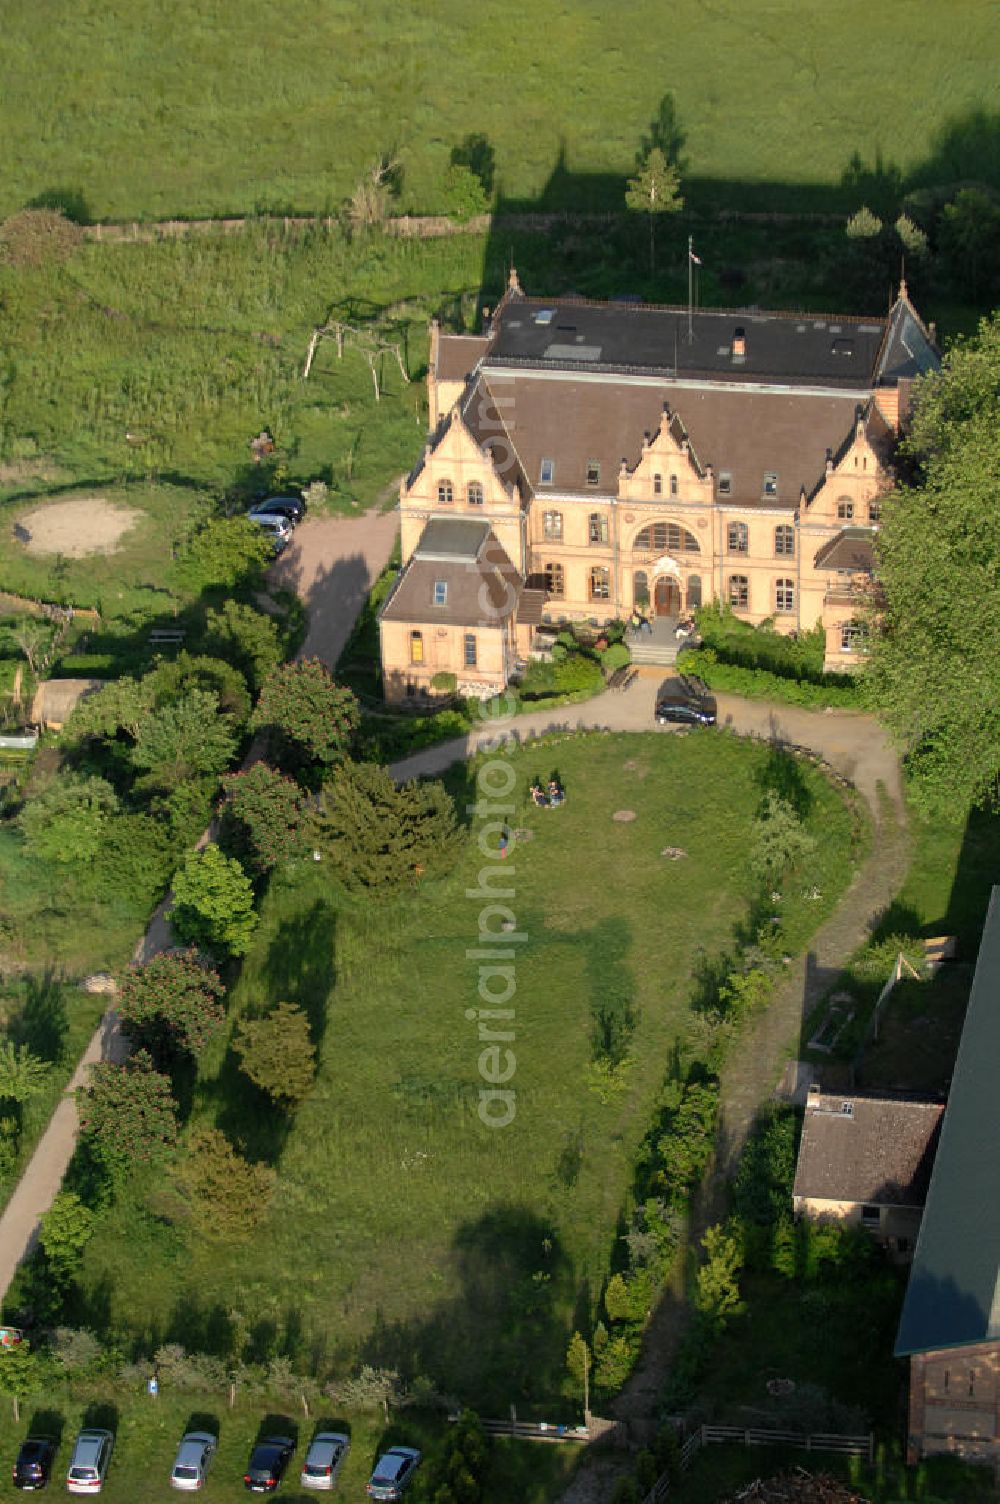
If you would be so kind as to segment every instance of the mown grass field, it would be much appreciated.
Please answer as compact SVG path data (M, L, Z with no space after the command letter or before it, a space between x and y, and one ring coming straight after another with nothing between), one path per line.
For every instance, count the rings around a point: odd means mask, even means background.
M309 1012L320 1055L319 1079L290 1130L242 1080L223 1045L201 1063L191 1116L215 1122L281 1171L276 1198L265 1224L245 1242L205 1242L164 1200L162 1174L148 1176L106 1217L87 1251L77 1319L143 1344L178 1339L191 1351L225 1343L241 1311L274 1347L308 1366L345 1368L358 1359L429 1375L465 1400L505 1415L508 1402L558 1397L567 1335L598 1299L629 1190L635 1150L647 1129L675 1049L688 1061L704 1051L708 1036L694 1000L698 958L727 950L751 894L745 856L750 821L775 766L766 747L712 735L563 737L512 757L524 803L516 821L534 832L510 865L518 927L529 939L517 949L516 1120L503 1130L487 1130L477 1117L478 1035L465 1010L475 1005L477 922L482 903L465 897L483 862L473 842L452 878L378 905L345 895L312 861L291 870L265 900L261 928L232 1000L232 1012L265 999L299 1001ZM851 870L851 819L840 795L807 765L801 765L803 795L822 842L783 905L790 945L798 945L833 906ZM638 1014L630 1064L610 1092L594 1077L593 1009L613 989L633 996ZM530 777L559 769L569 800L558 812L529 810L525 796ZM668 843L688 850L687 859L667 863L659 853ZM611 820L622 807L636 811L631 824ZM823 901L806 897L815 881Z
M431 9L415 0L303 0L292 18L278 0L226 1L207 10L193 0L180 0L167 11L150 0L110 7L97 0L53 0L42 13L26 0L5 6L5 79L0 134L12 145L0 200L0 215L48 193L97 218L234 213L262 205L312 212L338 205L377 152L396 151L403 167L402 206L437 209L451 149L472 131L484 134L494 150L497 184L507 196L538 199L595 207L620 197L620 184L665 94L673 93L690 174L720 201L731 196L728 184L775 185L778 204L800 185L837 186L853 155L914 173L934 158L952 180L969 176L970 135L948 125L1000 105L995 59L995 14L988 0L951 0L945 22L938 8L892 0L875 9L857 0L805 8L791 0L747 0L738 7L678 0L667 11L653 0L612 11L592 0L522 0L470 10L461 0L443 0Z

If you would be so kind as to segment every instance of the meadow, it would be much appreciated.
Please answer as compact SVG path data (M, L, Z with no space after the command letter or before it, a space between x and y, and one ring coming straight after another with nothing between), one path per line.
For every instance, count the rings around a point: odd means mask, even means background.
M58 0L46 6L44 29L30 0L9 0L4 15L5 76L0 135L11 144L0 200L0 215L39 199L66 203L83 217L215 216L263 207L323 213L339 204L377 153L397 153L402 171L400 208L438 209L452 149L476 132L488 140L498 192L508 198L591 208L620 203L622 181L666 94L672 95L694 198L780 208L810 185L837 191L856 157L876 176L944 172L951 181L968 176L971 145L985 158L996 136L969 130L969 120L1000 105L995 66L995 16L988 0L952 0L945 25L937 8L894 0L874 9L858 0L806 10L794 0L747 0L738 7L677 0L667 10L655 0L612 11L590 0L515 0L470 12L462 0L443 0L431 9L415 0L304 0L291 19L279 0L228 0L207 10L193 0L180 0L167 12L150 0L110 7L97 0Z
M477 1115L479 1042L465 1011L475 1002L477 905L464 896L483 862L472 839L454 876L377 905L345 892L313 861L291 866L267 893L258 935L230 1001L231 1017L266 999L298 1001L308 1011L320 1061L316 1086L291 1123L248 1087L223 1041L204 1056L189 1100L192 1123L212 1122L281 1171L276 1197L263 1225L242 1240L206 1240L165 1195L161 1173L143 1174L104 1218L86 1253L72 1320L111 1333L124 1348L148 1350L166 1339L227 1354L239 1331L250 1329L257 1361L280 1352L311 1372L343 1371L359 1360L432 1378L445 1391L504 1415L508 1403L559 1400L566 1340L573 1325L588 1322L607 1277L639 1147L668 1078L707 1053L712 1036L702 997L706 960L729 950L753 892L745 858L751 818L775 770L774 753L762 746L709 735L559 737L511 756L523 802L516 820L533 831L510 864L518 926L528 936L517 957L516 1119L500 1132L486 1129ZM800 790L810 825L825 837L781 906L788 945L796 949L835 904L853 864L852 819L839 792L803 763ZM611 996L630 999L635 1017L628 1062L610 1077L594 1065L595 1011ZM558 769L569 798L559 811L534 811L525 797L529 778ZM687 858L667 863L660 854L665 844L684 848ZM636 811L631 823L611 819L621 807Z

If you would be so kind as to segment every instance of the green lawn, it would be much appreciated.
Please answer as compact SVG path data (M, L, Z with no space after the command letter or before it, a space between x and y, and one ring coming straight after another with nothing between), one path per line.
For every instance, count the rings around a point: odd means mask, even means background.
M997 109L993 8L982 0L953 0L944 26L937 9L896 0L874 9L856 0L804 10L792 0L751 0L737 8L676 0L666 25L662 5L650 0L617 11L583 0L490 6L471 15L461 0L437 4L303 0L292 22L279 0L228 0L207 10L195 0L178 0L168 11L148 0L110 8L96 0L52 0L40 35L37 8L25 0L9 0L4 15L6 87L0 112L0 135L11 143L0 214L48 194L93 217L226 214L259 206L320 212L338 204L376 153L396 151L403 169L402 206L437 208L451 149L473 132L485 134L494 153L497 185L509 196L600 206L615 197L665 93L673 93L689 173L725 204L732 183L781 185L779 204L799 185L837 186L856 153L877 183L898 169L956 179L981 175L995 152L995 123L968 124L973 112Z
M533 832L508 867L519 929L529 937L517 950L515 1121L502 1131L487 1130L477 1117L477 1036L465 1013L475 1003L477 920L482 904L464 896L483 863L472 843L454 877L397 899L357 900L341 893L321 866L301 864L273 886L233 1000L233 1011L263 999L300 1001L309 1011L321 1061L317 1084L289 1132L260 1099L242 1088L231 1057L203 1059L193 1116L217 1121L255 1156L280 1163L280 1181L271 1217L250 1241L228 1245L201 1241L163 1200L161 1174L149 1176L105 1218L86 1255L78 1321L94 1321L144 1345L174 1335L192 1349L226 1345L239 1312L309 1368L344 1369L358 1358L429 1375L451 1392L503 1414L509 1401L558 1395L566 1336L601 1293L639 1143L646 1132L676 1043L688 1057L704 1046L705 1032L692 1012L693 968L729 946L749 896L746 849L749 820L775 767L769 749L710 732L705 735L560 737L511 757L523 803L516 821ZM808 764L799 764L810 823L824 834L811 871L786 890L787 932L795 945L828 913L851 870L851 821L839 794ZM629 993L639 1010L631 1061L618 1091L596 1090L591 1068L592 1009L613 989ZM556 767L569 795L559 812L527 808L528 779ZM659 852L668 844L689 852L683 861L665 862ZM637 812L632 823L611 820L622 807ZM814 880L825 896L822 904L807 900Z

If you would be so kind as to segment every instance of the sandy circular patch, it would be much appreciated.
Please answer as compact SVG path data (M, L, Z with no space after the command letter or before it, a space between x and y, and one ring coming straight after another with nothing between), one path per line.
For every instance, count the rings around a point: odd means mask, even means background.
M108 554L116 551L123 536L139 522L144 514L141 510L113 504L102 497L79 497L44 505L22 515L14 525L15 535L30 554L56 554L76 558L98 553Z

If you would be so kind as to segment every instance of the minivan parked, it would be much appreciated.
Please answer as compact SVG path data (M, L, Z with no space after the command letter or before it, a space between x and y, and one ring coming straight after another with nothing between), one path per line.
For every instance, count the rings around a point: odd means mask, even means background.
M101 1429L85 1429L78 1434L71 1457L66 1483L67 1488L71 1493L91 1494L100 1491L106 1476L114 1443L114 1437L112 1431Z

